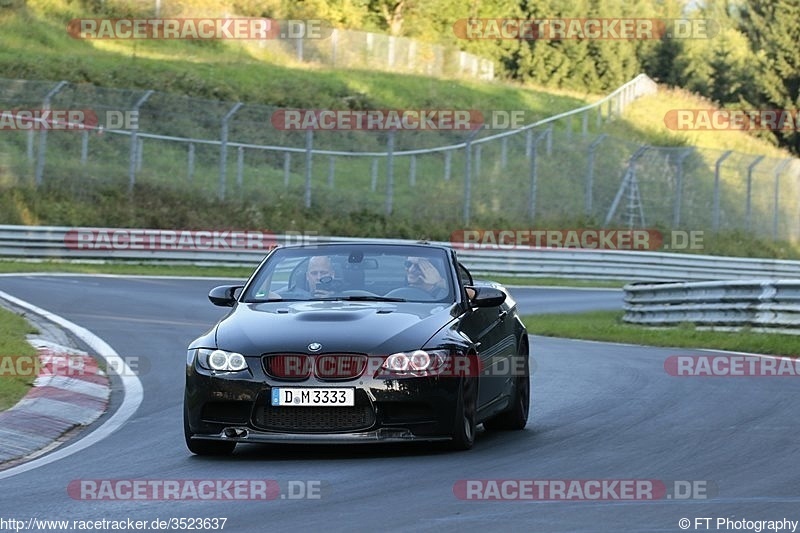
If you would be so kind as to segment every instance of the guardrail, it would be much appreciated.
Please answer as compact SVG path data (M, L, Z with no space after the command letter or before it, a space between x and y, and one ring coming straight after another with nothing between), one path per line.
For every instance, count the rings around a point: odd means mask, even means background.
M275 234L258 231L229 231L225 232L168 230L93 228L0 225L0 258L29 260L106 261L169 264L191 264L205 266L236 266L255 267L272 245L321 242L370 241L374 239L321 236L297 233ZM555 248L503 249L465 249L462 244L436 243L457 248L461 260L473 273L484 276L530 277L558 277L575 279L641 281L677 281L773 279L800 278L800 261L776 260L669 253ZM397 239L379 239L383 242L409 243L414 241Z
M668 326L683 323L693 323L700 326L720 328L738 328L749 326L761 331L776 331L800 334L800 280L773 280L757 279L744 281L643 284L632 284L625 287L624 307L625 313L623 320L629 323L654 326Z

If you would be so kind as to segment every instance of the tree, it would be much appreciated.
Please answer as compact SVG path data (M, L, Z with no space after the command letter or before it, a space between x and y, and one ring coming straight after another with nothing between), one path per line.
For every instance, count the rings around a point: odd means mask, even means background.
M747 37L758 60L758 74L755 80L759 95L759 105L786 110L796 110L800 105L800 54L797 49L797 44L800 40L800 0L752 0L739 7L741 20L740 27ZM789 147L795 153L800 154L800 134L795 131L780 131L777 135L782 145Z

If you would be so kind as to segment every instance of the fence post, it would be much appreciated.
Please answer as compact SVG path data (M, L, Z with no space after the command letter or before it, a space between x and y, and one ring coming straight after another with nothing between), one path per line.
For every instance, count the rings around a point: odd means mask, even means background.
M444 180L449 181L451 177L452 153L452 151L448 150L444 152L445 157L444 164Z
M472 184L472 141L477 134L478 134L484 126L483 124L474 130L467 138L465 142L465 174L464 197L464 206L463 210L464 224L465 226L469 225L471 215L470 210L471 206Z
M34 163L34 128L31 128L27 134L27 158L30 163Z
M476 179L479 179L481 175L481 159L482 145L475 145L474 155L475 159L474 170L474 175Z
M728 150L719 158L717 160L715 164L715 176L714 180L713 203L712 228L714 232L717 232L719 228L720 218L720 171L722 163L734 152L732 150Z
M136 172L140 171L142 167L143 155L143 148L144 140L140 138L137 143L136 158Z
M415 187L416 183L416 155L411 155L409 166L409 183L411 187Z
M373 157L371 164L371 192L375 192L377 187L378 165L378 157Z
M526 133L525 155L528 160L531 156L531 152L533 139L533 130L529 128Z
M395 130L391 129L388 133L387 148L387 184L385 206L387 216L392 214L393 204L394 169L394 158Z
M288 187L290 179L291 163L291 152L284 152L284 187Z
M188 181L191 183L193 180L194 173L195 151L195 147L194 143L189 143L188 152Z
M601 135L589 145L588 152L588 164L585 191L585 212L587 216L591 216L593 205L593 180L594 176L595 154L596 150L601 142L608 136L605 133Z
M82 166L86 164L88 157L88 151L89 133L87 129L82 132L81 153L81 157L80 162Z
M236 180L239 193L241 193L243 188L243 176L244 154L244 149L241 145L237 149L237 176Z
M37 188L42 184L44 167L45 163L46 150L47 128L42 126L40 133L39 152L38 150L35 172L35 184ZM56 95L68 82L62 80L45 96L42 107L44 112L45 111L49 110L52 97Z
M243 103L238 103L233 106L223 118L221 125L220 163L219 180L219 186L218 195L220 200L224 200L226 191L227 156L228 133L229 121L232 116L242 107Z
M774 174L774 189L773 212L773 240L778 240L779 211L779 196L780 174L784 169L792 160L792 158L785 158L782 162L777 165Z
M313 145L313 129L309 127L306 131L305 164L305 181L304 204L306 209L311 208L311 197L312 175Z
M680 225L684 179L683 165L685 158L689 156L693 151L692 147L681 152L676 163L676 191L675 202L673 208L673 225L676 229Z
M335 188L334 182L335 174L335 156L329 156L329 163L328 182L328 186L331 190Z
M762 155L757 157L748 167L747 174L747 187L746 204L745 225L748 232L751 228L752 200L752 173L754 168L766 157Z
M501 170L504 170L507 166L507 161L508 141L508 137L501 137L501 157L500 155L501 163Z
M530 149L531 154L530 161L530 187L528 211L528 216L531 222L533 222L536 215L536 205L538 189L538 164L537 160L538 156L538 145L540 140L548 134L548 130L545 131L538 134L535 139L532 139Z
M137 170L141 168L141 164L137 164L139 160L138 128L131 131L131 138L129 166L129 175L128 192L132 193L135 183ZM153 90L147 90L142 96L134 105L132 111L138 113L140 108L153 93Z

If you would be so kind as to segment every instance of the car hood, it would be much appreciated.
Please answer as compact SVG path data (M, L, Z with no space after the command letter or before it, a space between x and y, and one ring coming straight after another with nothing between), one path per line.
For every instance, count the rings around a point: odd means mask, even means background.
M219 348L253 356L276 351L309 353L308 344L316 342L322 345L320 352L363 353L385 355L399 351L420 348L442 328L454 320L455 304L318 301L296 302L242 303L217 325L216 341Z

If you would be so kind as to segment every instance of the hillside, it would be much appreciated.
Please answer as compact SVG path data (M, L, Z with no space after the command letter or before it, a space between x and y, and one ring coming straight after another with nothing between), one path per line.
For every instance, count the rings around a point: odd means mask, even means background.
M314 198L326 200L309 211L301 206L302 188L278 186L283 176L281 162L248 157L244 165L245 189L222 205L209 192L215 183L217 153L201 154L194 187L164 187L169 177L186 172L176 161L185 158L184 149L159 146L144 170L131 197L117 185L128 181L124 148L111 148L90 172L75 162L74 148L51 143L48 149L63 156L47 183L58 184L34 192L30 187L30 167L21 160L23 143L10 135L0 140L2 185L9 192L0 199L1 223L183 227L264 227L348 234L443 238L464 225L458 213L464 188L457 180L443 182L433 177L443 175L443 161L425 157L416 162L398 161L396 173L405 182L412 163L420 177L417 189L398 189L395 212L389 217L383 213L382 183L369 194L369 162L337 161L335 173L349 179L330 191L326 159L314 157ZM63 81L120 89L150 89L189 97L282 107L342 109L356 105L358 109L445 109L524 110L527 121L539 119L578 107L601 97L505 83L433 78L354 69L342 70L307 64L236 42L138 41L89 41L70 38L64 29L71 18L92 15L77 3L37 0L0 12L0 78ZM607 213L602 209L580 214L584 195L577 176L585 172L581 161L570 161L570 152L585 154L590 141L605 132L613 142L605 146L596 196L607 206L621 182L620 167L640 144L674 147L697 145L712 150L694 164L703 194L708 198L708 172L713 166L713 150L731 150L777 158L787 157L773 146L740 132L673 132L664 127L663 115L670 109L708 108L712 104L680 91L661 91L657 96L641 99L626 110L623 119L597 126L592 122L589 139L574 142L560 123L554 133L554 153L541 159L540 207L534 225L556 227L600 224ZM499 148L486 146L484 176L477 180L473 222L486 227L530 226L521 192L527 190L528 163L514 156L524 147L510 145L508 169L498 166ZM782 246L759 245L756 254L785 256L794 252ZM335 142L339 149L362 150L362 144L340 135ZM670 208L655 205L649 209L668 225ZM708 228L708 218L683 220L682 227ZM291 182L301 182L303 172L297 162L291 169ZM576 175L575 183L554 180L560 171ZM457 153L452 162L454 177L464 172ZM739 199L726 215L730 221L738 218ZM253 179L256 174L271 176L268 188ZM423 205L431 196L439 199L433 210ZM434 137L426 140L426 145L450 144ZM566 196L575 199L574 205L562 203ZM735 233L733 248L744 238ZM757 205L768 213L766 199ZM662 193L656 192L653 201L663 201ZM225 218L214 213L221 209L227 212ZM692 206L702 213L702 204Z

